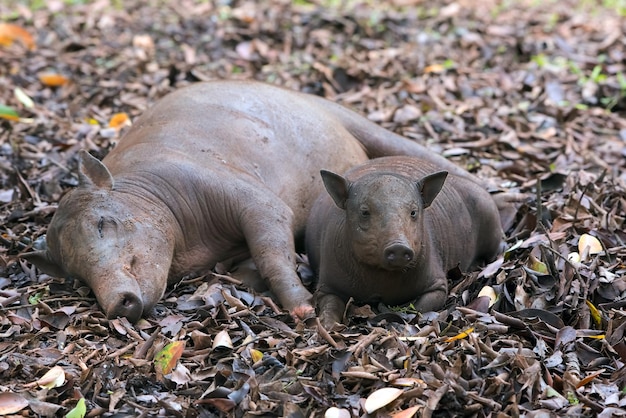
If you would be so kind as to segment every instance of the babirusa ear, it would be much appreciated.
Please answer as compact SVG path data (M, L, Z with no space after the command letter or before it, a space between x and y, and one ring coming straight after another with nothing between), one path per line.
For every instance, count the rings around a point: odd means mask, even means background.
M321 170L320 172L325 188L337 206L342 209L346 209L346 204L348 197L350 185L349 181L342 176L326 170Z
M424 208L429 207L442 188L448 173L447 171L441 171L426 176L417 182L418 189L420 192L424 206Z
M33 264L43 272L51 276L60 278L65 276L65 273L62 267L58 264L50 257L48 252L44 250L37 251L21 254L20 257Z
M105 165L96 158L91 155L85 150L81 150L79 153L80 158L79 171L79 183L81 186L88 185L93 185L101 188L112 189L114 182L113 177Z

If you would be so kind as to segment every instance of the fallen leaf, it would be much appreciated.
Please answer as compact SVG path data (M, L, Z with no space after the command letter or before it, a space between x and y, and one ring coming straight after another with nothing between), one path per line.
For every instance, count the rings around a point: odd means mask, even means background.
M65 373L62 367L58 366L54 366L46 373L41 378L37 380L36 385L40 387L50 389L62 386L65 382Z
M403 378L399 378L395 379L390 382L392 385L404 387L408 387L421 386L425 387L426 386L425 382L421 379L409 377L405 377Z
M421 406L417 405L407 409L393 413L391 416L393 418L410 418L414 416L421 407Z
M570 252L567 256L568 261L575 265L579 263L580 263L581 259L580 254L577 252Z
M129 117L127 113L121 112L123 113L115 113L111 118L109 121L109 127L117 129L123 128L121 127L125 126L130 126L131 122Z
M1 118L13 121L19 121L19 115L16 110L8 106L2 105L0 105L0 118Z
M82 418L85 416L86 412L86 407L85 400L84 398L80 398L77 403L75 407L67 413L66 418Z
M34 107L34 103L31 97L26 94L21 88L17 87L14 90L14 94L17 99L21 103L27 108L32 108Z
M489 298L489 307L493 306L497 300L497 295L493 287L489 286L484 286L479 293L477 297L485 296Z
M593 303L588 300L585 301L590 310L590 313L592 318L597 326L600 327L602 324L602 317L601 312L597 309Z
M584 254L586 249L588 249L587 254L591 255L598 254L604 251L603 247L599 240L595 237L591 235L587 234L582 234L579 239L578 246L578 251L580 254Z
M332 407L327 409L324 415L324 418L350 418L351 416L350 412L346 409L334 407Z
M529 268L536 272L546 275L548 274L548 270L547 265L535 257L531 254L529 255L528 266Z
M11 46L16 40L20 42L29 49L32 50L35 48L35 42L33 36L26 30L20 26L15 24L5 23L0 23L0 46Z
M259 361L263 358L263 353L260 351L255 349L251 349L250 352L253 363L255 363Z
M155 355L154 362L155 368L157 372L162 376L170 373L175 367L183 352L185 345L185 341L176 341L167 345L160 351Z
M443 65L439 64L433 64L424 68L424 73L440 73L444 71L445 69Z
M474 331L474 327L472 327L454 336L448 338L443 341L447 342L451 342L468 337L470 333Z
M402 395L403 391L402 389L394 388L383 388L377 390L368 396L364 404L364 408L368 414L370 414L379 409L389 404L395 400Z
M605 370L606 369L600 369L594 372L593 372L587 376L580 380L580 382L576 385L576 389L580 389L579 388L584 386L591 382L591 381L602 374Z
M38 77L41 83L48 87L59 87L68 83L69 79L57 73L39 73Z
M226 330L222 330L215 335L212 348L213 348L213 350L226 348L228 349L232 349L233 347L232 341L227 331Z
M21 395L16 393L8 392L2 392L0 395L0 416L14 414L18 412L28 406L28 401Z

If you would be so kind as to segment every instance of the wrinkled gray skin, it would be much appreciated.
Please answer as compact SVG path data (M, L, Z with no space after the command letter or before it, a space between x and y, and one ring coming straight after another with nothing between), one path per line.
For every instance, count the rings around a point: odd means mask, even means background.
M310 264L318 276L317 307L322 325L329 328L342 320L347 300L351 297L360 302L381 302L392 305L414 302L415 308L422 312L439 309L444 305L447 295L447 272L458 265L463 270L478 262L492 260L499 251L503 237L498 210L494 201L484 189L472 180L447 173L421 159L408 157L389 157L372 160L350 170L343 176L322 169L321 174L328 193L323 193L313 206L307 226L306 246Z
M306 318L314 312L310 294L296 275L294 238L301 238L311 206L323 187L318 171L323 168L341 172L372 157L402 154L420 156L462 176L471 176L458 167L414 142L389 132L355 113L324 99L256 82L216 81L196 84L171 93L145 112L101 163L85 152L81 153L80 184L62 199L48 229L46 250L23 255L46 273L56 276L73 276L81 279L92 288L99 303L109 318L126 317L133 322L148 313L162 297L168 283L174 283L187 274L206 272L219 262L243 260L251 256L261 276L282 305L296 318Z

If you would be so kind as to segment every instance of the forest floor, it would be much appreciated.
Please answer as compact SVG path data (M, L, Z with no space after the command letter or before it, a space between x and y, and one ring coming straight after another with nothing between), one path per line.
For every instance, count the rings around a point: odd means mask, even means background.
M26 416L145 416L410 417L625 416L626 400L626 245L626 8L623 1L544 1L396 0L385 2L357 1L182 1L11 1L0 3L0 304L0 414ZM190 83L214 79L255 79L322 96L346 106L389 129L425 145L493 184L493 188L529 196L507 220L507 251L493 264L452 277L446 309L422 315L406 308L350 305L346 326L326 334L313 327L295 323L289 315L228 277L210 274L185 280L171 289L148 317L135 324L105 318L89 289L78 280L48 277L18 257L40 245L62 193L77 184L77 152L83 148L102 159L143 111L168 92ZM382 407L367 414L377 400ZM163 370L159 357L171 365Z

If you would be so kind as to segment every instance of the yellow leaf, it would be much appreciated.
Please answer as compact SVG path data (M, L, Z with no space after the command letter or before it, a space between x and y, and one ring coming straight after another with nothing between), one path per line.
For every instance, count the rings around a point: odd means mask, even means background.
M167 345L155 355L154 362L156 371L161 375L168 375L175 367L182 354L185 347L185 341L176 341Z
M588 300L585 301L589 308L592 318L596 324L597 326L601 326L602 322L602 317L601 312L597 309L593 303Z
M579 253L583 254L586 248L588 248L588 254L592 255L597 254L603 252L603 247L599 240L595 237L591 235L587 234L582 234L579 239L578 246Z
M484 296L488 297L490 301L489 303L489 307L493 306L497 300L497 296L493 287L489 286L484 286L481 290L478 295L478 297Z
M263 353L260 351L255 349L251 349L250 352L253 363L255 363L259 361L263 358Z
M451 342L465 338L467 338L471 332L472 333L474 331L474 327L470 327L470 328L454 336L450 337L445 340L445 342Z
M6 23L0 23L0 46L11 46L16 40L20 42L29 49L31 50L35 49L35 43L34 39L30 33L19 25L12 24Z
M112 116L109 122L109 127L117 129L123 128L121 127L125 126L130 126L131 124L129 116L125 113L121 112L123 113L117 113Z
M62 386L65 382L65 373L62 367L58 366L54 366L36 382L39 387L50 389Z
M529 265L528 267L533 270L542 274L548 274L548 269L546 264L542 262L531 254L530 253L529 260Z
M49 87L58 87L67 84L69 81L69 79L57 73L39 73L38 77L41 83Z
M364 408L367 413L370 414L379 409L389 404L399 397L403 392L403 390L395 388L383 388L377 390L368 396L364 404Z
M12 108L8 106L2 105L0 105L0 118L1 118L13 121L19 121L19 116L17 112Z

